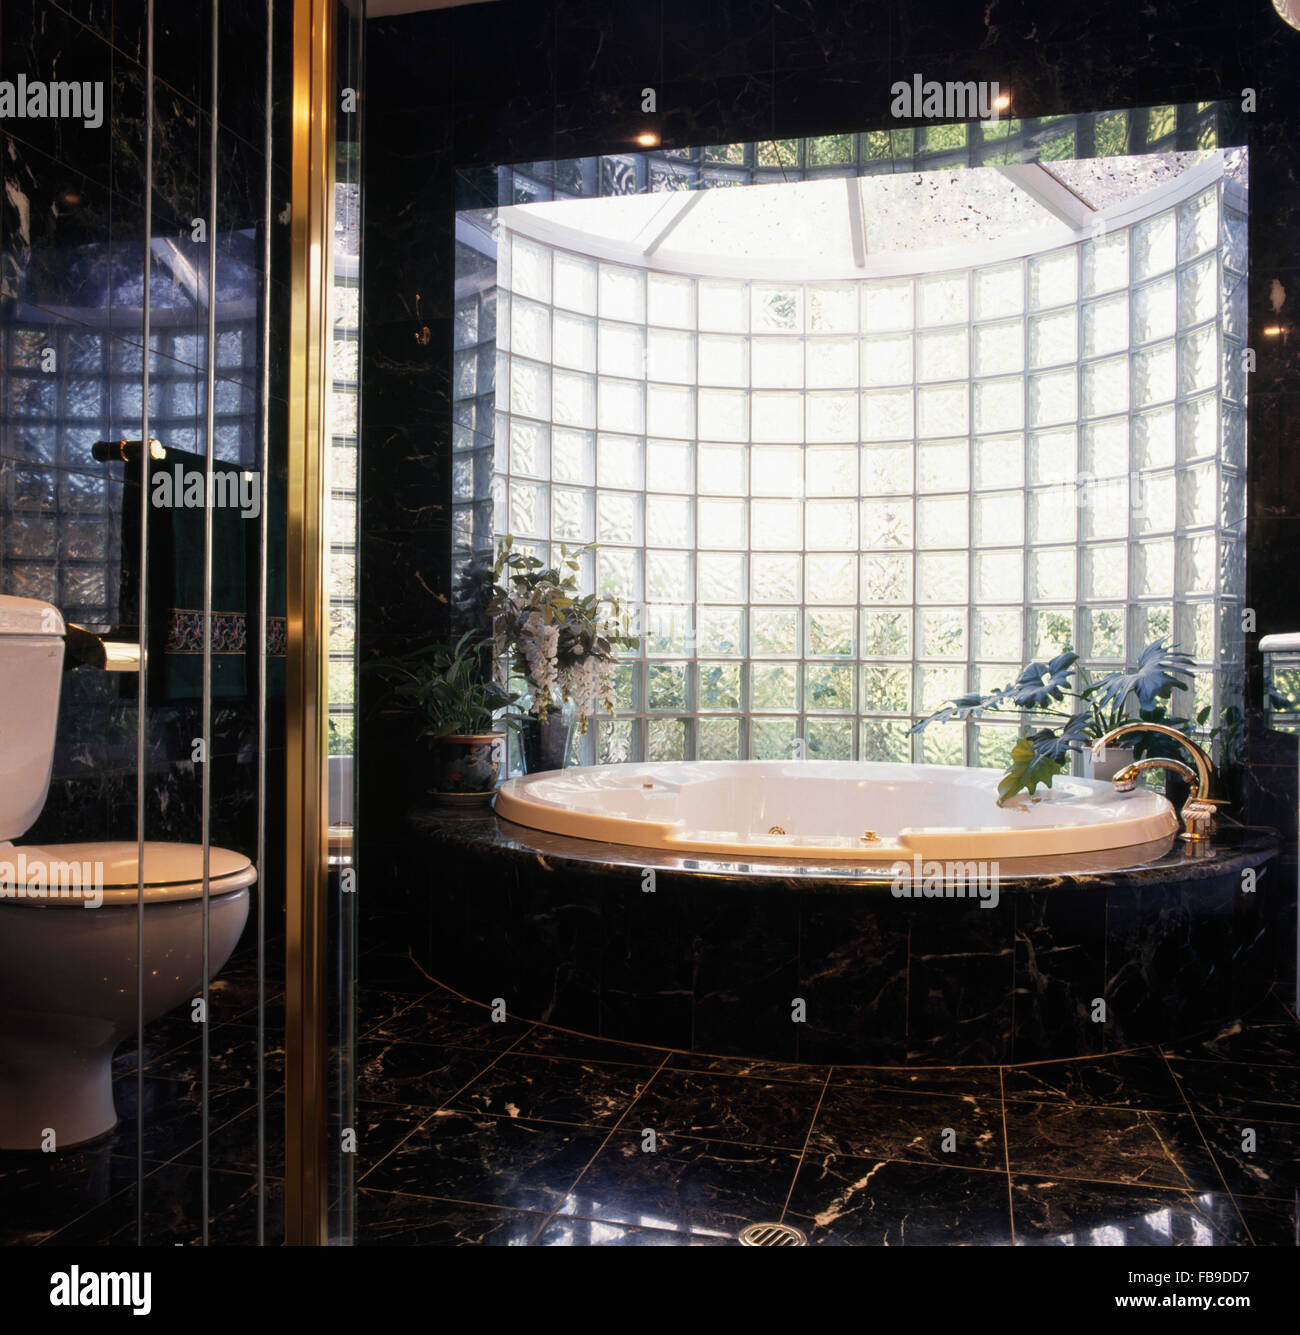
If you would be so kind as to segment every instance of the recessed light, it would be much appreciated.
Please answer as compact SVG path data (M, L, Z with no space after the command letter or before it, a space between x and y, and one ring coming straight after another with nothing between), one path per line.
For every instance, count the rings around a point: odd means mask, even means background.
M995 101L996 108L1000 111L1008 109L1011 104L1011 97L1009 93L1001 93Z
M1282 325L1272 325L1263 328L1262 332L1264 336L1274 338L1279 337L1284 335L1286 326Z
M1273 6L1280 17L1289 25L1300 31L1300 0L1273 0Z
M636 137L636 141L640 146L648 148L657 146L660 141L659 135L652 131L647 131L640 132Z

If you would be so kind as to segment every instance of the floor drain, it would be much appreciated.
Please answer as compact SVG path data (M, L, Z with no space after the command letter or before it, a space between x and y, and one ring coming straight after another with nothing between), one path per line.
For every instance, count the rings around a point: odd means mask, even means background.
M808 1246L806 1235L799 1229L783 1223L756 1223L745 1227L739 1234L740 1245L756 1247L775 1247Z

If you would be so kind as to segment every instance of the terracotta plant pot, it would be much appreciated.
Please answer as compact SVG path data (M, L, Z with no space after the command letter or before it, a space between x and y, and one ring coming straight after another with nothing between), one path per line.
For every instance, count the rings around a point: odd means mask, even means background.
M431 743L432 770L427 792L439 800L457 803L485 802L490 800L502 776L505 762L505 738L503 734L455 735L433 739Z

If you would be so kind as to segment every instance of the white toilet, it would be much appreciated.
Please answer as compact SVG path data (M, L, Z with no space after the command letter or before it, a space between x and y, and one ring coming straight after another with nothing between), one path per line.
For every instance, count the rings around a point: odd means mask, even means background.
M63 664L64 624L57 610L37 600L0 596L0 1149L65 1148L109 1132L116 1124L111 1075L114 1049L137 1028L138 849L134 841L32 846L9 843L28 829L42 810L50 780ZM144 1020L147 1024L199 993L202 983L203 852L199 845L150 842L144 849ZM209 979L225 964L245 925L256 870L247 857L212 847L209 874Z

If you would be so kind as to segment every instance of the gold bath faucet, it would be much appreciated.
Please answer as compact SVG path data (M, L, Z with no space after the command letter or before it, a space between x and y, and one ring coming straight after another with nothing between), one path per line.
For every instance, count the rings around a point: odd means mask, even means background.
M1144 732L1155 732L1179 742L1191 756L1195 769L1178 760L1161 757L1150 757L1129 765L1115 774L1112 781L1117 792L1128 792L1134 790L1138 775L1149 770L1163 769L1177 774L1189 784L1190 793L1180 812L1184 827L1181 838L1189 842L1201 844L1208 842L1215 829L1215 816L1218 807L1228 803L1212 796L1213 767L1209 755L1186 735L1165 724L1133 721L1116 727L1094 742L1092 748L1093 761L1099 761L1107 746L1128 735Z

